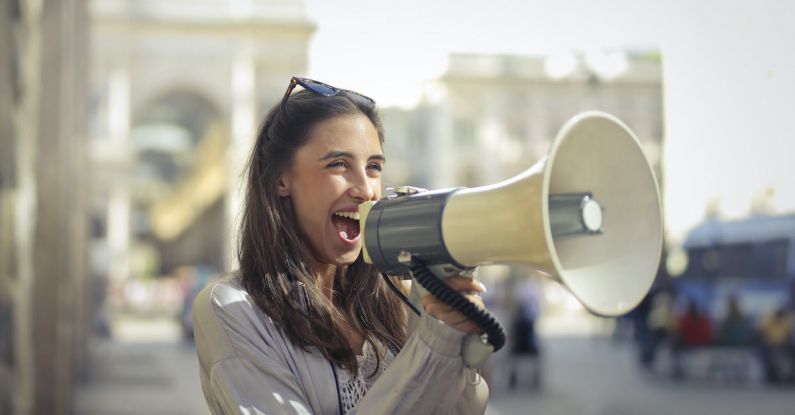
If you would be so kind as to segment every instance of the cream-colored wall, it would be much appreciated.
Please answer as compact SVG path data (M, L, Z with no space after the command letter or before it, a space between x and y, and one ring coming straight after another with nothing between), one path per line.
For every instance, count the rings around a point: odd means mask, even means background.
M114 74L122 73L127 78L129 95L123 107L131 129L154 102L169 94L182 92L200 97L217 109L217 120L210 120L223 128L229 146L217 156L226 162L224 199L227 226L206 237L226 239L226 267L234 266L234 249L233 240L240 203L241 171L253 141L260 119L268 108L281 97L291 75L305 73L307 66L309 41L315 26L306 18L303 2L269 1L234 2L223 0L176 1L171 2L107 0L93 0L92 4L93 20L92 93L99 104L92 114L94 130L95 165L102 167L104 173L99 176L94 201L96 216L107 210L107 218L112 220L113 210L101 207L108 204L109 186L134 186L125 179L135 167L136 155L129 142L109 147L105 139L113 129L108 123L111 118ZM131 196L124 202L129 206L143 202L136 199L134 191L127 191ZM203 176L197 172L191 172L186 177ZM119 180L109 182L102 177L115 177ZM117 257L126 255L117 249ZM118 258L123 264L130 258ZM119 279L130 277L129 271ZM137 241L131 240L126 245L134 245ZM166 193L161 199L173 197ZM177 184L174 189L185 187Z

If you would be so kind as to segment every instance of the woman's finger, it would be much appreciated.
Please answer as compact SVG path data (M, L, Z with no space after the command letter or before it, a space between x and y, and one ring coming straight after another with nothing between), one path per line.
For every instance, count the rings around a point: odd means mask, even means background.
M427 295L421 299L423 307L427 309L428 306L432 305L438 305L446 307L450 307L447 304L436 298L431 295ZM475 295L468 294L464 294L465 298L480 308L486 308L482 300L479 296Z
M427 312L436 318L444 321L451 324L457 324L464 321L469 319L459 312L451 308L442 306L435 307L429 308Z
M432 295L426 295L421 298L423 308L428 314L450 326L461 331L479 333L483 331L467 317ZM459 292L463 295L478 308L485 308L483 301L476 293L481 293L486 290L478 281L467 277L453 276L445 279L446 284L452 289Z
M460 321L455 322L445 323L459 330L467 332L474 332L481 333L483 330L473 322L469 319L465 319Z
M481 293L485 292L485 287L480 283L470 278L460 277L455 276L447 278L448 286L455 291L466 293ZM427 299L432 298L436 299L431 295L426 295L422 297L423 305Z
M479 282L472 278L456 276L452 276L445 279L445 281L449 287L456 291L485 292L485 287Z
M481 328L474 323L468 320L463 323L457 325L453 325L454 328L461 331L475 333L482 333L483 331Z
M424 307L425 311L435 317L441 319L442 316L446 316L457 311L451 308L443 303L434 303Z

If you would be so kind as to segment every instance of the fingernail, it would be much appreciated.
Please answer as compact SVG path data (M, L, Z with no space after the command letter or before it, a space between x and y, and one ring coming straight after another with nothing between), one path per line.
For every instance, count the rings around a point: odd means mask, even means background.
M479 282L477 282L481 289L482 294L487 292L487 289L485 285L478 281Z

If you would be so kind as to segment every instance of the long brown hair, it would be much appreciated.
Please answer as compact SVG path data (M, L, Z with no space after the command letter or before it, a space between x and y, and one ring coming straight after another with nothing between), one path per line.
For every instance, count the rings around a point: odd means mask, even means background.
M298 227L290 198L278 197L277 186L280 175L292 165L295 152L307 142L312 126L329 118L362 113L373 123L382 145L384 138L383 128L375 107L349 99L344 95L331 97L319 96L307 91L301 91L292 95L282 107L278 105L271 109L261 127L248 165L246 195L242 218L238 256L243 286L257 304L278 326L293 344L307 351L318 350L328 359L346 369L358 371L356 356L342 329L341 321L346 321L364 335L366 341L374 345L376 339L394 349L402 347L406 337L406 313L400 300L389 288L374 267L365 263L361 256L351 265L338 267L331 303L317 285L310 266L310 250ZM383 358L383 351L376 347L379 363Z

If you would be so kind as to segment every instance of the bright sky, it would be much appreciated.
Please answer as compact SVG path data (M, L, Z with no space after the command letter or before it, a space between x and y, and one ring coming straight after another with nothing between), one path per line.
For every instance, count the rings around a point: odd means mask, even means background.
M702 218L709 201L719 200L723 216L731 218L747 215L752 201L770 187L775 189L772 204L778 212L795 212L795 134L791 123L795 116L795 2L783 0L730 1L704 0L698 2L623 0L604 1L572 0L496 0L487 2L470 0L403 0L391 2L359 0L305 0L308 14L318 27L310 49L310 75L373 96L383 105L411 106L420 95L423 82L434 79L446 70L447 57L451 52L545 54L572 49L608 48L661 49L663 60L666 131L665 144L665 198L667 229L675 239Z

